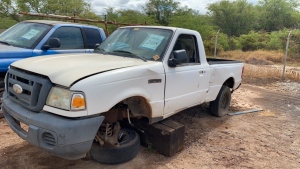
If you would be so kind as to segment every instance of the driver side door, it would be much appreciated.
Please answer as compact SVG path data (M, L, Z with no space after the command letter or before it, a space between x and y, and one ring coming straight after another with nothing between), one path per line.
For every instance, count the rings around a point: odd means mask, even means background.
M189 107L202 103L204 100L205 93L207 92L209 79L208 72L210 68L207 64L201 64L196 40L196 37L192 35L180 34L173 48L173 51L182 49L186 50L188 56L187 60L183 63L179 64L175 67L171 67L169 66L165 67L166 75L165 101L164 114L165 117L169 116Z

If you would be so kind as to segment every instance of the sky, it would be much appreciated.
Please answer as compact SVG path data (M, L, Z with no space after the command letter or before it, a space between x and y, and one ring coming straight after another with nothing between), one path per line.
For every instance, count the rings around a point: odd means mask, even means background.
M124 9L131 9L140 11L144 11L143 10L142 6L145 6L146 3L150 1L146 0L104 0L106 1L100 0L86 0L91 3L92 10L97 14L100 15L105 15L106 13L106 9L110 7L112 7L117 10ZM218 0L175 0L173 1L180 2L181 6L186 6L195 10L197 10L204 15L207 11L207 6L212 3L220 1ZM257 4L258 0L248 0L249 3Z

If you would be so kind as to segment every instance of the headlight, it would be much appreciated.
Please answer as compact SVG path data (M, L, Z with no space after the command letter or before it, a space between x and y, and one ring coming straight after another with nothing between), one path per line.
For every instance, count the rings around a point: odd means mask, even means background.
M53 107L60 108L66 110L84 110L85 108L85 98L83 93L70 91L70 90L57 87L53 87L50 92L48 96L46 104Z

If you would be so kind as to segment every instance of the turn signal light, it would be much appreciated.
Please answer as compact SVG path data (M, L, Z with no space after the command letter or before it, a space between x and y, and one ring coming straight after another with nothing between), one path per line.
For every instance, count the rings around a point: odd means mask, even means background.
M73 110L80 110L85 109L85 99L83 95L81 94L73 94L71 106L72 111Z

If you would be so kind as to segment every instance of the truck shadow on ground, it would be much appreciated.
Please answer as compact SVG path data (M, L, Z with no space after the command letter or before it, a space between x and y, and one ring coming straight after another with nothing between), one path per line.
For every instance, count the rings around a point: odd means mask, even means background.
M185 142L184 147L188 147L195 142L201 142L201 138L205 136L205 135L213 130L222 126L227 127L223 125L227 123L226 122L230 117L231 116L218 117L212 116L210 113L209 109L209 105L210 104L206 103L205 104L199 105L185 110L169 118L184 125L185 125ZM231 111L233 110L228 110Z

